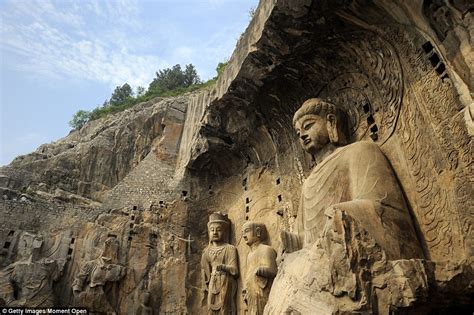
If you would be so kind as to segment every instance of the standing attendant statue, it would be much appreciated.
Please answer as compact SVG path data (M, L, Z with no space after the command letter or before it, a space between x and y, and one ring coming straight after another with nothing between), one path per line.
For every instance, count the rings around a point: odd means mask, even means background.
M276 256L276 251L271 247L261 242L266 240L267 234L265 225L261 223L251 222L246 222L242 228L242 236L247 245L250 247L250 252L247 257L247 270L245 278L243 294L244 300L247 306L247 314L252 315L262 315L268 299L273 280L277 273Z
M205 287L204 290L207 294L207 306L208 314L232 315L237 314L236 309L236 305L237 279L239 271L238 266L238 257L236 247L227 243L228 236L230 228L230 223L227 217L220 213L214 213L210 215L208 224L209 244L204 250L202 255L201 264Z

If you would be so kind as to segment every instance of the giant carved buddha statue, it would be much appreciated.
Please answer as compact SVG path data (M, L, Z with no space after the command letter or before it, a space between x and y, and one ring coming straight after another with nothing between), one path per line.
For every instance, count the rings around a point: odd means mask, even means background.
M349 122L346 111L341 107L318 98L314 98L306 101L294 115L293 123L303 149L314 157L316 165L303 184L297 219L297 236L286 232L282 234L282 241L287 252L291 252L306 246L312 246L322 234L328 217L332 216L336 210L341 211L356 221L372 236L385 252L388 259L413 258L421 258L423 255L402 190L388 161L376 143L365 141L349 143Z

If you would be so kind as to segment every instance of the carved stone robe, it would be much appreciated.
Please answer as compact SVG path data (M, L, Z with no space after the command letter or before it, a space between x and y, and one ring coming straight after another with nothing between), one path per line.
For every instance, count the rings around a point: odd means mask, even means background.
M238 275L238 261L237 250L235 246L229 244L225 244L221 246L208 245L204 250L201 261L203 276L207 292L207 302L208 314L231 315L236 314L236 300L237 284L236 279ZM223 264L228 268L229 272L215 270L217 266Z
M331 207L341 209L360 223L376 240L386 252L388 259L413 258L422 258L423 254L401 189L390 165L378 146L371 142L361 141L339 148L315 167L303 185L299 211L297 217L298 235L304 246L312 244L317 240L323 231L326 220L326 214L330 214Z
M107 298L103 289L106 283L118 281L125 275L125 267L115 264L109 263L108 259L102 257L97 258L97 259L84 263L81 268L73 283L73 290L81 291L75 299L75 306L87 307L92 312L114 312L114 310Z
M273 248L264 244L260 244L255 250L250 252L247 257L247 270L244 285L244 299L247 305L247 315L262 315L268 299L273 281L277 271L276 260L277 254ZM257 268L261 269L265 276L260 276L256 275Z
M20 261L10 265L0 272L0 298L4 299L8 306L27 307L51 307L55 305L55 300L53 290L53 282L59 279L60 272L56 261L44 258L38 261Z

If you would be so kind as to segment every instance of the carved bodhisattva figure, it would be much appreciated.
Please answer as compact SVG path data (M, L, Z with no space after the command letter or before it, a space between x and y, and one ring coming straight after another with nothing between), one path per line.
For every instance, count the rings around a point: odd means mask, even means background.
M337 212L342 213L352 218L372 236L385 252L388 259L419 258L423 256L402 191L390 165L378 146L374 142L361 141L349 144L349 120L345 111L334 104L315 98L306 101L294 115L293 123L303 149L313 155L317 164L303 184L300 206L297 217L298 236L282 233L282 240L288 252L314 244L324 231L326 221Z
M53 282L59 279L60 271L57 262L54 260L46 258L40 258L40 252L43 242L42 238L29 233L24 233L21 237L19 243L17 256L19 260L0 271L0 299L5 301L6 306L23 307L50 307L55 306L55 300L53 290Z
M261 242L266 240L267 233L265 225L261 223L251 222L246 222L242 228L242 237L246 243L250 248L250 252L247 257L247 271L245 276L244 287L242 292L247 308L247 314L252 315L258 315L263 314L264 309L268 299L273 280L277 273L276 256L276 251L271 247Z
M226 216L219 213L214 213L210 215L208 224L209 240L209 244L204 250L202 255L201 264L205 287L204 290L207 295L207 304L208 314L222 314L220 315L236 314L236 300L237 284L236 280L239 271L238 266L238 259L236 247L227 243L230 223Z
M86 307L91 313L115 313L114 309L107 298L104 289L105 283L119 281L125 274L125 268L117 264L117 258L119 243L115 237L109 237L105 242L104 248L102 254L97 258L93 260L85 262L76 276L72 287L75 298L75 302L74 306Z

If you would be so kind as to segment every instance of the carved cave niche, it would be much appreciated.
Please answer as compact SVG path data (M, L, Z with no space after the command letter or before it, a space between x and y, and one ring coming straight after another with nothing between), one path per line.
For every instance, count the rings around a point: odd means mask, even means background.
M430 41L415 29L392 24L384 26L383 30L360 30L342 33L320 46L313 44L312 48L300 49L299 56L294 55L279 64L265 80L255 103L273 139L281 163L296 173L301 173L297 164L290 162L296 159L306 175L312 163L299 147L297 138L293 130L291 120L293 114L303 101L311 97L322 97L342 106L351 114L352 141L367 140L377 143L392 164L404 190L427 257L437 261L465 257L472 241L472 229L468 211L470 200L466 197L472 194L468 181L469 167L472 163L471 142L463 122L460 103L455 88L450 80L450 72L440 52L434 47L427 54L426 43Z
M229 213L240 213L232 218L240 225L248 219L254 219L251 212L257 210L256 201L270 199L274 192L268 188L270 180L265 183L266 172L286 182L285 190L292 195L289 199L279 192L275 194L275 203L261 209L275 208L280 196L282 200L293 199L292 209L297 208L301 185L314 163L301 149L292 126L292 115L307 98L321 97L345 107L351 115L352 141L366 140L377 143L392 165L403 189L427 258L436 261L452 259L460 260L468 255L468 249L472 244L472 226L468 211L473 190L469 186L469 169L472 165L472 141L467 134L463 119L462 110L455 88L450 80L450 70L434 39L427 38L417 29L391 22L387 15L387 23L377 26L363 27L349 23L334 33L322 31L310 38L301 38L302 44L285 56L272 56L271 70L263 77L255 95L246 105L258 117L256 127L242 143L236 141L238 172L230 172L221 182L232 181L232 204L220 199L214 209L223 209ZM292 228L292 215L279 219L286 230ZM262 56L249 56L257 66L266 65ZM279 238L271 227L269 233L272 240ZM267 190L266 197L260 197L259 192ZM212 164L212 157L206 157L206 163ZM269 56L273 54L273 47L268 47ZM433 47L427 51L427 42ZM239 242L236 232L234 241Z

